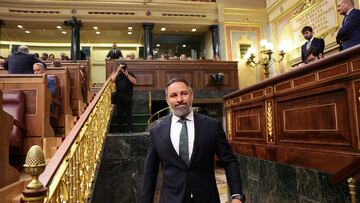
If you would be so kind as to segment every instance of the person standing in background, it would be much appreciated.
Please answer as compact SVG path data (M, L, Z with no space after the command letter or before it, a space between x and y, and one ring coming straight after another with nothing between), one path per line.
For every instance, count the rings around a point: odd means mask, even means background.
M116 71L114 71L110 77L112 82L116 83L116 103L117 113L120 123L118 124L122 125L126 120L127 126L124 131L131 133L132 131L132 104L133 86L136 85L136 77L134 73L128 71L128 68L126 63L120 63Z
M316 47L318 51L319 50L322 55L324 51L325 44L324 40L319 38L314 37L314 33L312 27L308 26L306 26L302 29L302 33L304 37L307 41L306 43L302 45L301 49L301 53L302 63L307 63L306 60L306 54L308 50L312 47Z
M360 10L354 8L354 1L352 0L339 0L337 7L337 11L338 11L340 15L344 15L344 17L341 28L339 30L336 37L336 42L340 45L339 50L344 50L354 46L358 44L360 44Z
M108 59L116 59L123 58L123 56L121 50L117 49L117 44L115 43L113 43L113 49L109 51L106 57Z

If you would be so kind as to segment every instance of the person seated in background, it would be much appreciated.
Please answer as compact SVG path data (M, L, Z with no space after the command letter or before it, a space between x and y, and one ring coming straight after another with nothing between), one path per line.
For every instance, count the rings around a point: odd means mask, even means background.
M26 46L22 45L18 47L18 52L15 53L8 56L8 57L4 64L4 68L7 70L9 74L33 74L33 65L36 63L42 63L42 62L35 58L34 55L29 54L29 48ZM44 66L46 67L45 63Z
M44 60L48 60L48 54L46 53L42 53L42 55L40 59L44 61Z
M50 77L48 74L47 79L47 86L50 92L52 97L50 105L51 118L51 122L50 122L52 126L56 121L57 116L54 116L58 106L60 105L60 101L58 99L58 86L55 77ZM33 70L34 74L44 74L46 68L43 63L35 63L33 66Z
M55 55L54 54L50 54L48 58L48 60L55 60Z
M169 56L166 54L161 54L159 60L169 60Z
M63 52L60 53L61 59L62 60L69 60L70 58Z
M146 60L153 60L153 56L151 55L147 55L146 58Z
M307 51L305 55L305 64L304 62L299 64L298 67L301 67L307 64L314 62L323 58L323 55L320 48L318 47L310 47Z
M181 54L179 60L182 61L186 61L187 59L187 58L186 54Z
M133 53L129 53L131 54L127 54L126 59L127 60L134 60L135 58L135 54Z
M53 67L61 67L61 62L56 60L52 62Z
M213 57L213 61L220 61L220 59L219 55L215 54Z
M35 53L33 54L36 59L39 59L39 54L37 53Z
M1 55L0 57L0 69L3 69L4 67L5 60Z

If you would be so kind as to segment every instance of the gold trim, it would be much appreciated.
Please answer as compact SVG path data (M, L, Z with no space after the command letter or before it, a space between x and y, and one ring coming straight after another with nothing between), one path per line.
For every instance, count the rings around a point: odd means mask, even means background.
M271 101L267 101L266 104L266 122L268 138L269 142L273 142L273 118L272 103Z
M233 140L232 129L232 111L233 110L229 109L227 111L227 136L229 141L232 141Z

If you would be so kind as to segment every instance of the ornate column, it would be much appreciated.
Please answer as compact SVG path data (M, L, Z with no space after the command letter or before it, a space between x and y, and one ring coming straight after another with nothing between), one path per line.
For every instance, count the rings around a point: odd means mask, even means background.
M209 29L212 33L212 37L213 49L213 56L217 55L220 56L219 47L219 29L218 25L211 25L209 28Z
M152 23L143 23L144 35L144 59L146 59L148 55L153 55L152 42L152 31L154 24Z
M71 26L72 30L71 47L71 59L74 60L80 60L80 29L82 26L81 20L77 20L76 17L73 16L71 20L67 21L64 21L64 25L67 26Z

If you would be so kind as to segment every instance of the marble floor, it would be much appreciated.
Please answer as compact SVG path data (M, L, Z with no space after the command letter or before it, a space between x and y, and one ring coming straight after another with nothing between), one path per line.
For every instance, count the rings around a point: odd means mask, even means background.
M215 173L217 185L220 197L221 203L228 203L228 189L226 177L225 172L226 171L222 168L217 168L216 170L215 168Z

